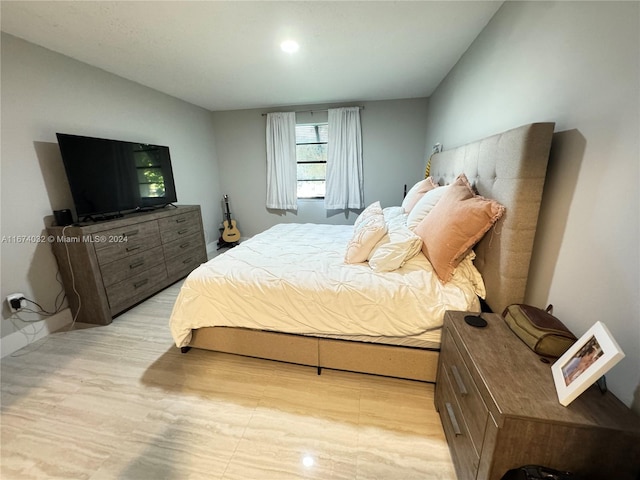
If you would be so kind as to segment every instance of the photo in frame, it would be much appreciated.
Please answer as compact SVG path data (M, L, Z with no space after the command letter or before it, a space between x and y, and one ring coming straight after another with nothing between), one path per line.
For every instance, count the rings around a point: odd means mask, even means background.
M566 406L593 384L624 357L624 353L604 324L598 321L567 350L551 367L552 373L560 404Z

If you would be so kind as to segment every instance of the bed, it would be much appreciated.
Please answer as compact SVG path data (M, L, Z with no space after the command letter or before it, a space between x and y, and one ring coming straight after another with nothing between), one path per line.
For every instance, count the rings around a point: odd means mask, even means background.
M422 250L391 271L376 271L366 262L344 263L358 227L342 225L279 224L231 249L197 268L185 280L173 309L169 325L176 344L184 352L196 348L269 359L317 367L353 371L431 382L435 382L442 321L446 310L478 311L482 308L500 313L508 304L523 302L553 131L554 123L533 123L434 155L430 167L431 179L441 185L456 185L463 174L479 196L503 207L495 222L443 281L440 267L422 242ZM387 224L400 221L396 207L382 210ZM355 220L358 224L375 205L371 205Z

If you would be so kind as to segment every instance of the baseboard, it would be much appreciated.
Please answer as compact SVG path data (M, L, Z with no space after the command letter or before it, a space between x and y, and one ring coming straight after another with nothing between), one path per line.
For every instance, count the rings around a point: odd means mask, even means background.
M215 242L208 243L206 247L208 260L209 260L228 250L228 247L219 248L217 241ZM240 243L251 237L241 237L239 244Z
M215 242L211 242L206 245L207 256L208 260L216 256L218 252L217 251L217 241Z
M12 333L2 338L0 344L0 357L4 357L12 354L30 344L49 335L49 334L58 330L72 322L72 317L70 309L66 309L48 318L38 322L27 324L19 330Z

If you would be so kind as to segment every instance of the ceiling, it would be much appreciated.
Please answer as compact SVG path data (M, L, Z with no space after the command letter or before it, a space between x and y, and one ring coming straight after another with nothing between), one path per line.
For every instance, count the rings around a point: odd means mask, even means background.
M2 31L212 111L309 104L424 97L429 96L489 21L503 2L460 1L153 1L1 1L1 23ZM279 44L290 37L300 44L298 52L289 55L280 50Z

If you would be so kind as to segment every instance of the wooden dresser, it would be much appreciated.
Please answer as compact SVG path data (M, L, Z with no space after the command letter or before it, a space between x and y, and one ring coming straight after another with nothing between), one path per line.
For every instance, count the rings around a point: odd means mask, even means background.
M459 480L499 480L509 469L530 464L536 464L574 473L582 480L638 480L640 472L640 419L611 393L602 394L594 385L565 408L559 404L549 364L545 363L510 331L499 314L483 314L489 325L484 328L471 327L464 322L465 312L447 312L445 316L435 395L435 403L441 419Z
M130 214L114 220L63 227L54 226L47 229L58 264L71 310L74 316L79 311L77 322L100 324L109 324L114 316L182 278L207 259L201 215L199 206L171 206L152 212Z

